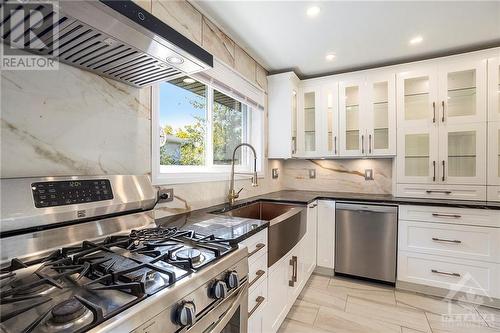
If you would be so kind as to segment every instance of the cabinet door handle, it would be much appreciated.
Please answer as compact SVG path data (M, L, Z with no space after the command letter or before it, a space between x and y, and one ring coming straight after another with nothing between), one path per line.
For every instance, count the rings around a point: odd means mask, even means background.
M373 135L369 134L369 154L373 153L372 152L372 136Z
M445 179L445 160L443 160L442 163L442 169L443 167L442 174L442 180L444 183Z
M437 217L454 218L461 218L461 215L455 214L450 214L436 213L432 213L432 216Z
M364 154L364 150L365 152L364 147L364 135L361 135L361 144L362 148L361 146L362 150L362 154Z
M452 240L444 239L433 237L432 240L438 242L442 242L451 243L460 244L463 243L459 240Z
M436 161L433 161L433 182L437 181L436 180ZM426 191L427 193L431 193L433 191Z
M446 102L442 101L442 121L444 124L445 120L445 103Z
M311 204L313 205L309 206L309 208L313 208L317 207L317 204Z
M433 123L437 122L436 121L436 103L434 102L432 103L433 107Z
M444 275L456 277L460 277L462 276L458 273L446 272L433 269L431 269L431 271L432 273Z
M256 246L256 247L253 251L248 254L248 258L249 257L253 255L257 252L264 247L265 247L265 244L261 243L258 243Z
M289 285L290 287L294 287L295 282L297 282L297 257L293 255L288 264L292 266L292 276L290 281L289 279Z
M265 298L263 296L259 296L256 298L256 302L257 302L255 305L248 314L248 318L250 318L252 315L263 302L264 302Z
M338 137L334 136L334 154L337 155L337 138Z
M256 274L256 277L249 283L249 287L251 287L254 283L258 281L260 277L262 277L265 273L266 272L262 270L258 270L255 274Z
M291 141L292 147L292 154L295 154L296 152L296 138L292 138L292 143Z
M432 193L436 193L451 194L452 192L453 191L445 190L426 190L426 193L430 194Z

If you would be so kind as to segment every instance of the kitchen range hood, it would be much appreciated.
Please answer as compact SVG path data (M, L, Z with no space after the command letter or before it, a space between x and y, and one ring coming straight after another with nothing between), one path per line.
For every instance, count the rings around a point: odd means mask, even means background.
M4 43L37 54L57 59L61 62L137 87L144 87L160 81L170 80L188 74L192 74L213 67L213 56L166 24L131 1L101 0L86 1L32 2L21 1L16 2L0 0L0 10L2 14L0 18L1 37Z

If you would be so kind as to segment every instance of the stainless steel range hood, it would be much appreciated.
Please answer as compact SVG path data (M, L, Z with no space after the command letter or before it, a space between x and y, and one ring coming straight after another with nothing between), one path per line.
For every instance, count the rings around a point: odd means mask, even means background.
M50 3L44 2L4 2L0 0L0 8L2 15L0 23L1 37L4 43L37 54L57 59L60 61L136 87L145 87L156 82L169 80L181 76L198 72L213 67L213 59L212 55L131 1L102 0L84 1L69 0ZM27 10L27 6L35 6L35 10Z

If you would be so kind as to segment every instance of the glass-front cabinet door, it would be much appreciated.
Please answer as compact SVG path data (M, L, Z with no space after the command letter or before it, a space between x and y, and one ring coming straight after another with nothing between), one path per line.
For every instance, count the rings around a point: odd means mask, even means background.
M422 127L437 123L437 66L431 66L422 69L414 70L410 69L401 71L397 77L397 98L398 120L398 128Z
M500 185L500 122L490 122L488 125L488 159L487 163L488 169L488 178L487 185Z
M395 76L394 72L387 74L374 74L369 76L367 82L367 95L368 93L367 114L367 155L380 156L396 154L396 127Z
M322 132L327 134L321 136L323 139L323 146L326 150L326 156L330 157L333 156L339 156L340 152L339 124L338 105L338 83L331 83L324 86L321 93L323 106L322 108L323 112L326 112L325 116L325 121L322 122L323 130Z
M298 117L297 110L297 100L298 96L297 95L298 93L296 89L292 90L291 99L291 110L292 114L291 119L291 143L292 147L291 148L291 152L292 156L296 156L298 147L297 126L297 115Z
M439 77L438 122L441 124L445 123L454 124L477 122L486 120L486 98L487 86L486 71L487 59L469 60L445 61L439 65Z
M320 120L319 122L320 113L319 109L320 103L320 95L318 87L303 87L301 90L301 99L300 104L301 104L297 127L299 132L298 138L298 156L303 157L314 157L318 155L319 145L320 145L319 134L320 127L319 126Z
M398 183L418 183L433 184L438 182L438 154L439 152L437 143L438 139L437 127L421 127L419 128L402 128L398 129L398 151L397 155L398 179Z
M488 107L489 111L488 120L491 121L500 121L500 57L496 58L492 58L488 59Z
M340 128L340 152L341 156L361 156L366 154L366 138L365 127L363 121L366 120L362 117L365 99L363 98L365 87L365 81L362 79L339 83L339 96Z
M486 149L486 122L481 123L461 124L443 126L439 128L439 181L442 183L466 185L464 184L482 185L486 185L486 166L487 162Z

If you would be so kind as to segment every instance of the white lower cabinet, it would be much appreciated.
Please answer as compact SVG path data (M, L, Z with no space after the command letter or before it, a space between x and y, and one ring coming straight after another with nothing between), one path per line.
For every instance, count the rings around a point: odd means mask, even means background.
M300 241L285 255L268 270L267 285L267 294L268 298L263 313L263 331L253 330L252 332L249 328L249 333L254 333L263 332L268 333L277 331L299 295L310 276L316 266L317 231L316 227L319 203L313 202L307 208L307 231Z
M469 294L500 298L500 211L481 209L429 206L407 205L401 205L399 209L398 248L398 281L449 290L448 297L455 297L457 292L464 292Z
M318 266L334 270L335 228L335 201L325 200L319 200L317 204L317 258L316 262Z

